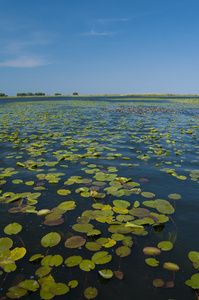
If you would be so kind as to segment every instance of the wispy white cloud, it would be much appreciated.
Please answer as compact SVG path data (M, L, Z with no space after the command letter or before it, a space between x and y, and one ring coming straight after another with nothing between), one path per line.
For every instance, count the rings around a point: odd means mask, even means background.
M93 30L92 30L89 32L83 33L83 35L92 36L113 36L119 33L120 32L111 32L107 31L103 32L97 32Z
M0 52L3 53L10 54L15 53L16 55L16 52L21 53L21 51L24 51L28 49L28 48L32 48L33 46L37 46L46 45L52 42L52 40L51 40L46 37L45 36L43 32L32 32L27 38L23 39L14 39L16 38L5 39L1 40L0 45L1 43L1 48Z
M4 61L5 62L0 62L0 67L6 67L23 68L29 68L41 66L51 64L51 62L41 57L37 56L22 56L15 59L12 59Z
M99 18L101 19L97 19L96 22L100 23L104 23L119 22L126 22L130 20L127 18Z

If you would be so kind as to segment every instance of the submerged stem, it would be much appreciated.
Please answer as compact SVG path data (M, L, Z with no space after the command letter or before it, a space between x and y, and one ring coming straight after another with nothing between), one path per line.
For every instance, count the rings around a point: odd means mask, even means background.
M195 291L197 299L198 300L199 300L199 296L197 291Z
M26 248L24 243L22 239L18 236L16 234L16 236L21 242L22 243L24 248Z
M87 273L86 275L84 285L82 292L80 296L79 300L81 300L82 297L87 283L88 275Z
M6 280L6 279L8 275L8 274L7 272L0 286L1 289L3 285Z

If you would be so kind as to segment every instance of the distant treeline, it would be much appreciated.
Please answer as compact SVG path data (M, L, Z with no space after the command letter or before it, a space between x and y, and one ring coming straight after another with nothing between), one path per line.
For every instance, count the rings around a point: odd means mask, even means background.
M7 97L7 95L3 93L0 93L0 97Z
M30 93L26 93L22 92L24 93L17 93L17 96L43 96L46 94L41 92L37 93L33 93L29 92Z

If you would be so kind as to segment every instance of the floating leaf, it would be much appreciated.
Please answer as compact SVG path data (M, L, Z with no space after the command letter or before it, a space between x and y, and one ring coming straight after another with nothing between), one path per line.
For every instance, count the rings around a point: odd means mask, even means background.
M188 280L184 283L187 285L193 288L194 289L199 289L199 273L197 273L193 275L192 274L191 279Z
M86 241L87 240L80 236L75 236L73 237L72 237L66 240L65 245L65 247L70 248L76 248L80 247L84 245Z
M156 287L160 287L164 286L164 281L161 279L157 279L153 280L153 285Z
M65 264L69 267L71 267L76 266L80 264L82 260L82 257L80 256L72 256L68 257L65 261Z
M71 288L74 288L78 286L78 281L76 280L70 280L72 281L68 282L68 286Z
M169 262L167 262L163 264L163 268L164 268L168 270L174 271L178 271L179 270L179 266L176 264Z
M15 234L19 233L22 229L22 226L20 224L16 223L11 223L4 228L4 232L9 235Z
M96 229L92 230L87 233L88 238L90 236L96 236L101 234L101 231Z
M124 240L125 236L123 234L115 233L116 234L112 234L111 238L115 240L116 241L120 241Z
M194 263L195 263L199 262L199 252L194 251L190 251L188 255L189 259Z
M48 234L43 237L41 241L42 246L47 247L51 247L55 246L61 241L61 237L58 233L54 232L52 232Z
M26 185L30 186L34 184L34 181L29 181L25 182Z
M142 192L141 195L146 198L151 198L155 197L155 194L150 192Z
M113 272L112 271L108 269L109 270L104 269L99 271L98 271L101 276L106 279L109 279L113 277Z
M125 227L130 227L136 229L143 229L145 228L141 225L138 225L134 223L128 222L125 224Z
M114 271L115 276L119 279L122 280L124 275L123 272L122 272L118 270L119 271Z
M17 286L12 286L14 287L9 288L7 293L6 295L8 298L15 299L19 298L27 294L28 290L21 288Z
M42 266L56 266L56 267L62 264L63 263L63 259L61 255L57 255L51 256L53 255L48 255L44 257L41 262Z
M23 180L17 179L13 180L12 179L12 183L17 184L19 184L23 182Z
M173 193L175 194L170 194L167 196L171 199L176 200L181 199L181 195L177 194Z
M32 256L31 257L29 260L31 262L42 259L44 256L45 255L40 254L36 254Z
M147 255L159 255L161 252L161 250L155 247L145 247L143 250L144 254Z
M30 291L36 291L39 287L39 285L37 281L35 280L26 280L21 282L17 285L20 287L26 289Z
M173 248L173 244L169 241L163 241L158 243L158 248L159 248L163 251L168 251L172 249Z
M92 299L96 298L98 294L98 290L94 287L89 287L85 289L84 293L84 297L87 299Z
M104 251L100 251L96 253L92 256L91 260L96 264L105 264L109 262L110 260L111 262L112 256L113 255L109 255L108 252Z
M99 251L100 250L102 246L98 243L96 242L88 242L88 244L87 242L85 246L88 250L93 251Z
M57 193L60 195L64 195L64 196L69 194L72 192L70 190L64 189L60 189L56 191L58 192Z
M88 271L86 272L93 270L95 267L95 263L93 261L89 260L82 260L79 265L80 269L84 270L82 271Z
M103 247L108 248L109 248L115 245L116 243L117 242L113 239L108 238L108 241L102 245Z
M164 287L167 288L173 288L174 286L174 282L172 281L168 281L170 282L166 282Z
M174 208L173 207L168 201L161 199L156 199L155 202L157 204L156 208L160 213L167 214L171 214L175 212Z
M75 201L67 201L63 202L57 207L63 210L71 210L75 209L76 205L75 206Z
M38 211L37 214L39 216L41 216L49 214L51 211L48 209L42 209Z
M17 267L14 261L14 260L9 259L5 259L1 261L0 262L0 267L4 269L5 272L9 273L16 270Z
M127 236L123 239L122 243L123 245L128 247L132 247L133 243L132 238L131 236Z
M75 224L72 226L73 230L78 231L76 232L86 233L92 230L93 229L93 225L89 223L87 224Z
M125 257L129 255L131 253L131 249L129 247L125 246L122 246L118 248L117 247L116 251L115 251L117 255L121 257Z
M62 295L66 294L69 290L69 288L66 284L62 283L56 283L56 284L51 287L50 287L49 291L54 295Z
M40 268L36 270L35 275L37 275L39 277L43 277L50 273L51 271L51 267L47 266L43 266L45 267L40 267Z
M5 251L9 249L13 246L13 241L9 238L7 237L3 238L5 237L1 238L0 239L0 251L4 252Z
M113 203L116 207L121 208L126 208L130 206L130 203L124 200L114 200Z
M145 262L150 266L155 267L159 265L159 261L155 260L157 259L152 258L149 258L145 259Z
M11 254L9 258L10 258L10 259L15 261L20 259L24 257L26 253L26 249L23 247L18 247L14 248L12 251L11 249Z

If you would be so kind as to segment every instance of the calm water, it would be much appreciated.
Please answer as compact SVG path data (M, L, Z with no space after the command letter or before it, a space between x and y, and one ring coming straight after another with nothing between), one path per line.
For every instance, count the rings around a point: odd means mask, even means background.
M16 270L7 274L2 268L0 296L5 296L9 288L27 279L40 280L35 271L42 266L40 260L30 264L29 258L34 254L51 255L62 255L63 263L57 267L53 266L50 273L56 282L68 283L72 280L77 280L79 284L65 295L53 297L58 299L84 299L84 290L91 286L97 288L98 292L96 299L120 299L124 300L139 299L145 300L198 299L190 287L184 284L196 271L188 257L189 251L199 251L198 221L199 207L199 193L198 189L199 177L199 145L198 141L199 125L198 117L199 109L198 105L182 104L165 101L129 101L111 100L104 98L62 99L52 101L52 98L38 99L3 100L0 104L1 131L0 138L1 202L0 206L1 238L10 237L14 243L10 251L16 247L24 247L27 251L25 256L16 261ZM133 229L126 233L111 229L110 219L87 218L89 223L101 232L100 236L87 237L87 233L74 230L73 226L81 215L89 215L87 210L100 211L108 210L107 216L124 225L128 220L132 222L150 215L135 215L132 221L132 208L137 209L148 209L150 213L157 213L169 217L167 221L157 223L157 218L143 223L144 231L138 234ZM133 245L129 245L130 254L124 257L119 257L116 250L123 245L121 240L109 247L103 246L97 251L107 251L112 257L111 261L105 264L96 264L94 269L88 272L82 270L79 266L69 267L63 262L70 256L81 256L83 260L91 260L96 251L89 250L86 246L88 242L94 242L100 237L114 240L113 232L119 233L132 238ZM53 209L66 201L74 201L76 207L63 213L61 225L45 223L45 216L38 216L37 212L42 209ZM165 261L177 264L180 269L175 275L174 288L157 288L153 286L153 279L161 278L165 283L173 280L174 272L163 268ZM174 248L155 257L145 255L142 249L148 246L155 247L162 241L171 241ZM148 207L146 201L153 201L157 199L165 199L175 210L171 213L160 212L154 207ZM62 240L55 246L47 249L41 245L41 240L47 233L57 232ZM65 241L72 236L81 236L87 241L79 248L68 248L64 246ZM124 278L121 280L114 276L109 280L102 278L97 271L104 269L123 272ZM17 235L8 235L3 231L7 224L18 222L23 228ZM114 200L126 200L129 204L125 211L114 207ZM7 204L6 195L9 192L22 196L19 200ZM21 299L39 299L40 288L26 295ZM148 258L154 258L159 262L157 267L149 266L144 260ZM167 196L177 193L180 199L175 200ZM134 185L123 182L121 178L131 179ZM69 190L68 195L60 195L59 190ZM23 193L40 193L37 197L23 194ZM100 193L103 198L95 198L96 193ZM118 187L114 190L106 190L111 187ZM34 163L37 167L29 170ZM21 168L16 162L24 164ZM81 195L80 187L85 192ZM152 194L142 194L147 192Z

